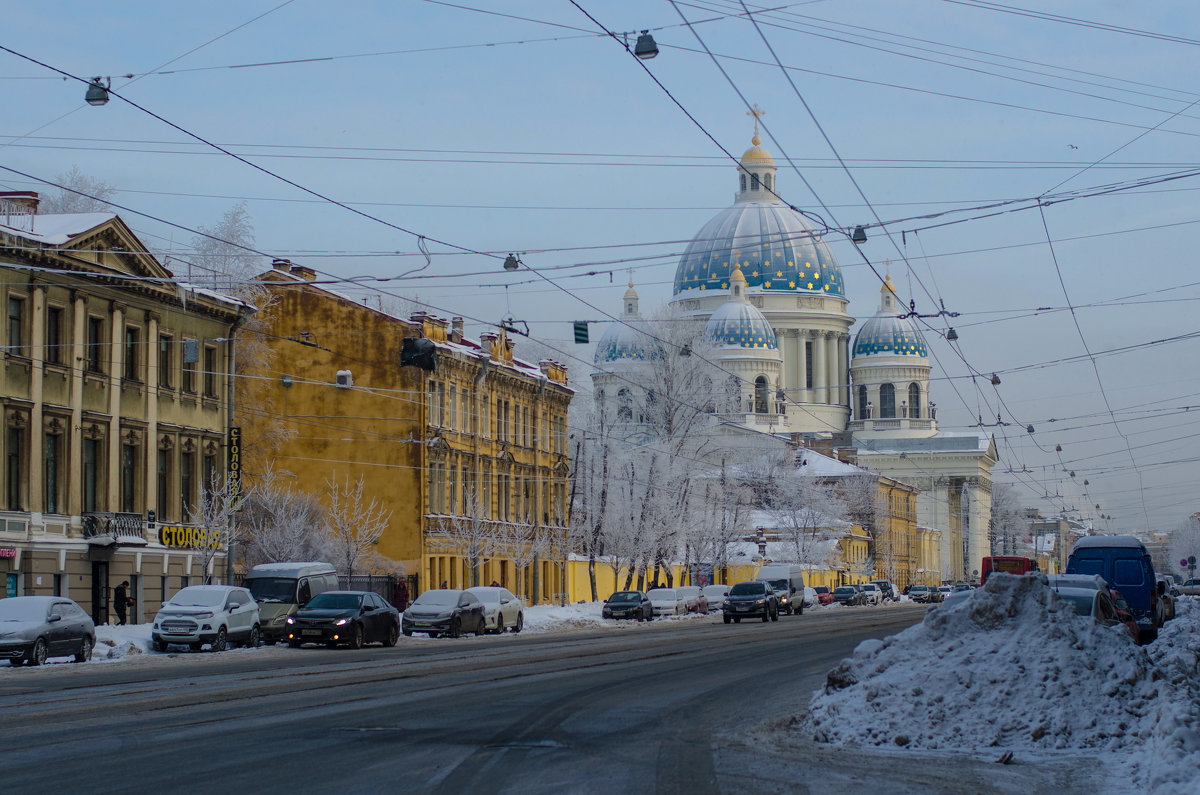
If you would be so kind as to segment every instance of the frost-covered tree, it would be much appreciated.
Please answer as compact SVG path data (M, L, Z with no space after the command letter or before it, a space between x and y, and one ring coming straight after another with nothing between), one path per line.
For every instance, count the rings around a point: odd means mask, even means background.
M1173 566L1177 566L1180 560L1185 560L1194 555L1200 560L1200 516L1192 515L1171 532L1171 539L1169 547L1169 554ZM1191 574L1185 568L1181 573Z
M224 474L215 472L204 486L196 503L188 506L188 519L193 528L188 530L188 545L200 558L205 584L211 582L213 563L217 555L241 542L240 524L233 519L244 503L244 495L239 491L237 483Z
M990 555L1013 555L1025 553L1028 545L1024 539L1028 532L1028 527L1023 514L1023 507L1020 502L1016 489L1008 484L994 484L991 497L991 512L989 526Z
M269 467L259 478L248 494L244 508L239 518L242 525L248 563L312 560L324 554L322 530L324 519L320 504L314 496L297 490L291 485L287 474Z
M42 196L38 211L43 214L62 214L112 212L111 206L106 201L114 196L116 188L107 182L89 177L74 164L70 170L56 176L55 182L63 186Z
M332 479L327 480L327 505L323 530L325 546L329 551L339 572L348 577L353 576L364 561L374 561L376 544L390 522L391 512L385 511L374 497L368 498L363 494L364 478L360 476L352 484L348 476L343 483Z
M814 565L827 564L828 548L822 533L851 512L839 493L838 484L831 479L811 476L793 464L790 457L779 462L771 491L768 495L766 507L775 520L776 528L788 545L797 562ZM850 490L857 489L857 483L847 485Z
M430 544L434 549L448 551L462 558L470 569L472 587L479 585L479 567L482 562L494 556L501 548L501 524L488 519L481 495L474 489L470 489L464 496L461 513L440 519L437 536Z

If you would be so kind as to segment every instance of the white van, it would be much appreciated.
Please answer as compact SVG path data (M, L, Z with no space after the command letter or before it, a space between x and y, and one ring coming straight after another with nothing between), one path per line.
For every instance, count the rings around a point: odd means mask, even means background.
M284 638L286 619L313 597L325 591L337 590L339 586L337 572L331 564L322 562L279 562L256 565L246 576L243 584L251 593L259 606L262 638L264 642L274 643Z
M805 586L803 567L798 564L769 564L762 567L759 572L756 579L768 582L776 593L779 601L779 610L789 615L803 613L803 598Z

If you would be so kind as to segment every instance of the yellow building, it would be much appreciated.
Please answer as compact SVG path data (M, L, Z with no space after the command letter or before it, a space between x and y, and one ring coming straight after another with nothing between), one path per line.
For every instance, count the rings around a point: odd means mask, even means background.
M529 365L514 356L514 343L504 331L483 333L478 343L464 338L462 318L447 321L421 312L403 320L313 285L314 272L282 260L260 278L274 298L264 313L273 355L269 372L259 374L267 388L262 402L243 413L247 442L270 425L284 425L283 441L253 464L260 471L270 454L276 469L292 473L298 488L324 500L328 482L364 479L364 494L379 501L391 520L379 541L373 568L408 576L410 596L431 587L464 587L497 581L535 602L565 593L567 465L566 412L572 395L563 365L549 360ZM473 523L480 528L482 557L474 576L462 527Z
M196 550L185 546L187 518L211 474L227 470L232 332L250 310L243 303L177 283L120 218L111 213L39 215L37 193L0 193L0 283L6 314L0 385L4 424L0 445L4 466L0 520L0 570L5 580L5 595L63 595L78 601L99 624L109 622L112 589L129 579L130 621L146 621L177 588L204 579ZM223 558L216 559L209 574L223 576Z
M870 554L874 562L876 579L886 579L901 590L915 583L933 584L918 578L918 572L928 572L933 568L931 560L921 560L922 553L930 557L932 550L928 548L929 534L920 532L916 523L916 501L919 490L915 487L882 475L877 478L878 495L874 525L871 529L873 542Z

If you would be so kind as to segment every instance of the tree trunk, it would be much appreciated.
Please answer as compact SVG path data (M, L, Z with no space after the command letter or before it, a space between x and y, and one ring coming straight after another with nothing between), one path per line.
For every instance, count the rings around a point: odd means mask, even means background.
M588 567L592 602L599 601L596 577L596 569L594 552L589 552Z

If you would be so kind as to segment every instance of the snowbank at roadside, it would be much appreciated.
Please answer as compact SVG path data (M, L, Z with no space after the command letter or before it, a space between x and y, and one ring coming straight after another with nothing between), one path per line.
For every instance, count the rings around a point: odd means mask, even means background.
M1078 615L1036 576L994 576L961 605L931 611L922 623L884 640L867 640L829 674L827 688L810 701L812 731L818 741L844 745L966 750L1101 749L1122 754L1133 780L1163 791L1196 791L1200 784L1200 745L1197 668L1199 650L1200 610L1192 600L1180 600L1177 618L1164 627L1159 641L1150 647L1135 647L1122 627L1105 627Z
M96 643L93 652L93 661L118 660L143 654L150 651L152 647L151 630L152 624L134 625L96 625Z
M529 632L542 633L565 631L598 630L619 630L648 625L632 620L615 620L602 618L602 608L604 603L598 601L576 603L563 606L555 605L543 605L529 606L525 608L525 630ZM705 616L696 614L681 616L657 618L653 622L694 620Z

